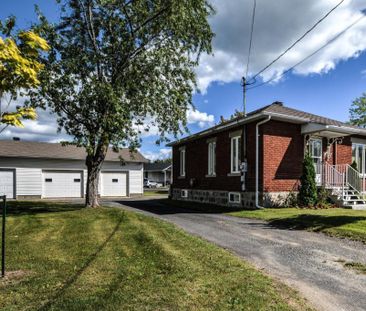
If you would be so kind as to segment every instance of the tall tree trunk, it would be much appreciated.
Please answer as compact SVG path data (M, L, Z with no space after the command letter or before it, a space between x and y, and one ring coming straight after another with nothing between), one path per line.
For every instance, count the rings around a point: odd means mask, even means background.
M94 155L87 155L86 161L87 171L87 184L86 195L85 206L93 208L99 207L98 192L99 177L102 165L104 161L108 148L108 144L98 147Z

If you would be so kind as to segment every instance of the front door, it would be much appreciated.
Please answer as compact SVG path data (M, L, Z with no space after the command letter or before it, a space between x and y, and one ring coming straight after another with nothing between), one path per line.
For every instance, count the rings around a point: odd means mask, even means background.
M322 162L322 139L312 138L309 143L309 149L310 155L313 159L316 173L316 182L317 184L321 184Z

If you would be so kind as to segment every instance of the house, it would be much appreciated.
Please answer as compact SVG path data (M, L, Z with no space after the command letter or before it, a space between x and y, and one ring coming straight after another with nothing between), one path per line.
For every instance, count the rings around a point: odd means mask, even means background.
M304 155L308 151L313 159L316 170L316 179L318 186L324 186L335 201L340 205L361 208L366 207L361 194L365 192L365 164L366 130L338 121L290 108L276 102L243 116L230 120L198 133L169 144L173 149L173 182L171 188L171 195L173 199L211 203L225 206L229 205L248 208L276 206L283 205L292 194L298 191ZM357 164L357 170L350 166L354 160Z
M74 146L63 146L59 144L24 141L17 141L1 140L0 145L0 194L5 195L9 198L25 199L40 198L80 198L85 196L87 173L85 162L86 153L84 149ZM121 197L143 194L143 163L148 162L139 152L131 154L128 149L122 149L117 153L110 149L108 152L100 174L99 193L101 197Z
M144 166L144 174L145 178L162 184L165 186L171 183L171 162L163 162L161 163L145 163Z

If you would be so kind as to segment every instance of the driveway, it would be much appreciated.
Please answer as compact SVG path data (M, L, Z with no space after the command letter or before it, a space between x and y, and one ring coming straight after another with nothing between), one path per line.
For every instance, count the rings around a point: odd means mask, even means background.
M340 261L366 263L366 246L361 243L329 237L322 234L292 230L285 230L272 227L263 221L233 217L221 214L205 213L169 206L151 198L145 199L126 200L119 202L107 202L108 205L139 212L168 221L182 228L187 232L201 237L233 252L273 277L296 289L319 310L366 310L366 275L362 275L344 267Z

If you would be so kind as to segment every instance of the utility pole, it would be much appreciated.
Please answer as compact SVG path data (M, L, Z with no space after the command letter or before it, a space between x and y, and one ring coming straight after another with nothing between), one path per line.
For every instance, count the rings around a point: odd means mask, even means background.
M241 84L243 88L243 113L245 117L246 115L246 92L247 82L245 77L242 78L242 82Z

